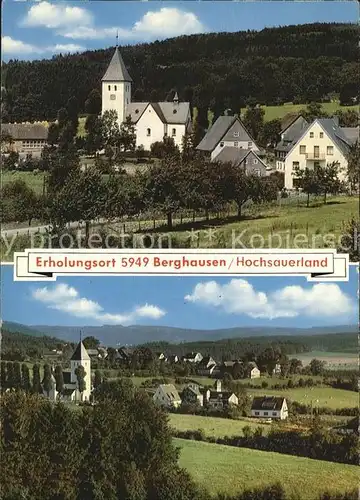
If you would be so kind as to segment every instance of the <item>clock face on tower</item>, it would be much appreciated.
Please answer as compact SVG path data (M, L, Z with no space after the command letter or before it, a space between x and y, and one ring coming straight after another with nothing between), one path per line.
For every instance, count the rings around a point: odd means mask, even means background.
M111 94L110 96L110 100L115 100L116 99L116 95L115 94Z

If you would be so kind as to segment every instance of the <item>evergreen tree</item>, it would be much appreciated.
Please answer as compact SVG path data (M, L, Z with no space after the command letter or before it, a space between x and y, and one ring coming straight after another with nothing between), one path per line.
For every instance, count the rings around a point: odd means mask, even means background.
M13 365L13 387L16 389L20 389L22 386L21 370L21 366L19 362L14 362Z
M22 383L22 387L25 391L29 392L31 388L30 377L29 368L24 362L21 366Z
M134 125L131 120L130 114L120 126L119 137L120 147L121 151L127 152L131 152L135 151L136 143L136 129Z
M48 396L53 386L51 369L49 365L45 363L44 367L44 371L43 382L42 381L43 388L47 395Z
M60 394L63 392L64 388L64 384L63 371L61 366L59 365L57 365L55 369L54 378L55 376L56 384L56 391Z
M97 89L93 89L90 93L86 101L85 102L85 112L90 115L99 115L101 111L101 97L100 93Z
M0 388L2 391L6 389L8 387L7 374L7 363L1 361L1 365L0 382Z
M94 384L94 389L96 389L101 385L102 381L102 376L100 370L96 370L95 372L94 381L93 386Z
M42 389L40 375L40 368L38 364L34 364L33 367L32 389L32 390L34 394L40 394L42 393Z

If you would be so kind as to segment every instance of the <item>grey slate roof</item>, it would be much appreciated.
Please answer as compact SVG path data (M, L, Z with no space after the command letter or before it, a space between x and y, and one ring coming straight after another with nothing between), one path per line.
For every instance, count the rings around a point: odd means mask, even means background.
M190 108L190 103L186 102L181 102L177 103L171 102L159 102L155 103L145 102L132 102L127 105L125 115L130 116L133 123L137 123L140 118L149 104L153 107L163 123L172 124L186 124L189 116Z
M119 81L132 82L132 79L128 72L121 55L117 46L115 51L108 67L101 81Z
M234 122L238 119L234 116L220 116L210 128L200 142L196 149L204 151L212 151L223 137Z
M48 134L48 129L45 125L39 124L35 124L20 123L18 124L1 124L1 132L4 134L8 134L15 140L47 140Z
M358 127L341 127L341 130L348 142L352 144L359 140L359 136L360 128Z
M277 397L273 396L269 397L270 396L265 396L263 397L254 397L252 404L251 410L262 410L267 411L265 410L274 411L280 411L282 407L283 403L285 399L284 397Z
M77 361L86 360L90 360L89 354L88 353L82 342L79 342L71 358L71 360L79 360Z
M333 119L329 118L325 118L321 119L316 119L338 147L343 154L347 154L350 144L348 139L340 127L336 123Z
M229 399L234 393L230 391L223 391L219 392L215 391L210 391L210 399L215 400L228 401Z
M227 115L223 116L219 116L215 122L207 132L197 147L198 150L206 151L210 152L214 150L218 143L223 140L226 141L254 142L254 141L245 128L240 119L236 116L230 116Z
M160 386L166 395L173 401L177 401L181 400L181 399L177 390L173 384L161 384Z

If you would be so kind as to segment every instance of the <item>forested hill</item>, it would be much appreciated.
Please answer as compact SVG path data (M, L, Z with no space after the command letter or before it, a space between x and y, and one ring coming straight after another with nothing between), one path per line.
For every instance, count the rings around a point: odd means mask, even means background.
M180 99L190 100L196 107L223 106L238 110L246 104L255 102L270 105L293 101L301 103L324 100L331 92L340 93L341 101L345 104L358 93L359 50L358 43L359 28L355 25L332 24L300 25L234 33L214 33L179 37L158 42L125 47L121 49L125 62L134 81L133 100L164 100L175 88L179 93ZM100 82L114 50L114 47L102 50L90 51L79 54L55 56L51 59L31 62L12 60L2 66L2 82L6 89L3 120L18 121L41 119L54 119L59 108L64 107L70 97L76 96L80 112L84 112L84 103L91 90L100 88Z

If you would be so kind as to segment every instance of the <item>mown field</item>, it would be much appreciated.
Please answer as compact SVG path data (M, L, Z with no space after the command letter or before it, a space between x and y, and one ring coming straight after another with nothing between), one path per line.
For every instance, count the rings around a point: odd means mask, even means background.
M292 104L290 103L279 106L262 106L265 112L264 119L265 121L269 121L277 118L282 119L286 114L291 113L299 112L308 105L302 104ZM358 105L350 106L342 106L337 102L330 102L328 103L321 103L323 109L327 114L332 115L339 110L345 111L349 110L353 110L358 111Z
M358 406L359 395L355 392L341 389L337 389L330 387L305 387L303 388L298 388L282 390L266 389L248 389L248 391L251 396L272 395L277 396L281 395L293 401L309 405L313 404L313 408L320 407L326 407L334 409L339 408L353 408Z
M230 419L216 417L169 413L169 422L171 427L178 431L198 430L201 429L207 437L218 437L243 435L242 431L245 426L249 426L253 430L260 426L263 430L263 434L265 434L270 430L271 426L268 424L261 423L253 419L234 420Z
M336 352L310 351L312 352L297 355L297 358L301 360L304 366L308 365L312 359L316 358L322 361L326 362L327 368L334 369L354 369L358 368L358 354L355 352L350 352L346 353Z
M196 482L214 494L221 492L233 495L247 488L262 487L280 481L288 493L297 493L302 500L314 500L326 489L333 492L345 492L358 487L358 467L356 466L316 460L270 452L265 452L216 444L179 439L174 439L175 444L181 449L180 460L180 465L188 470Z

